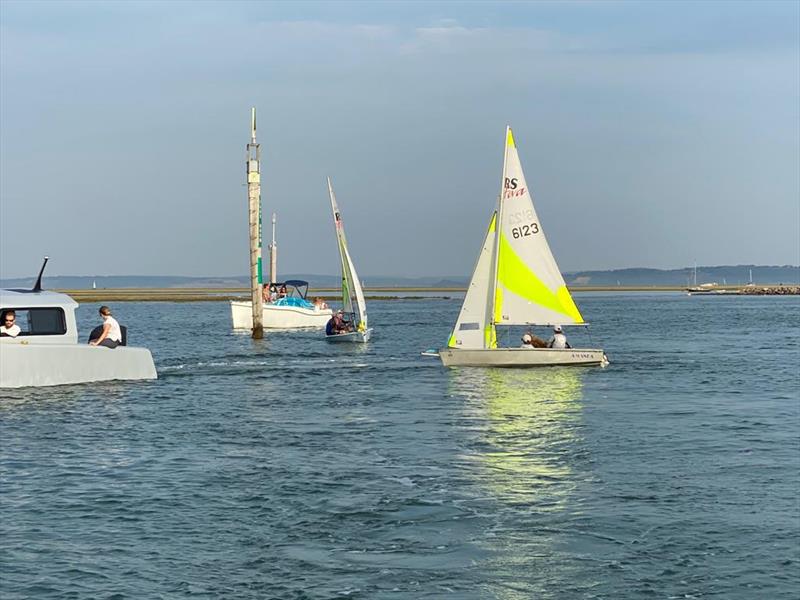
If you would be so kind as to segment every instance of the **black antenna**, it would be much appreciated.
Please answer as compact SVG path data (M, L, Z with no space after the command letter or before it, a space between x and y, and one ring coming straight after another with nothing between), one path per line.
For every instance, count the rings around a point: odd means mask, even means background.
M42 291L41 283L44 270L47 263L50 257L44 256L44 262L41 268L36 282L34 286L31 291L34 292L38 292Z

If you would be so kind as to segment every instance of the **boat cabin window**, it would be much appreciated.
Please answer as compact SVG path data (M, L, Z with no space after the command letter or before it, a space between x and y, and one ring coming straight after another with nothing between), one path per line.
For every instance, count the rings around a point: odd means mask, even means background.
M62 335L66 334L66 321L64 312L62 308L54 307L43 307L41 308L0 308L0 315L5 315L6 311L13 310L16 316L16 323L20 328L20 336L49 335Z

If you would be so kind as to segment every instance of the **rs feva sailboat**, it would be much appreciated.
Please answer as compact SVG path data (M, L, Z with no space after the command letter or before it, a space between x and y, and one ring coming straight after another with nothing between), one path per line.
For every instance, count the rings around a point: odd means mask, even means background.
M341 266L342 280L342 309L347 327L347 331L325 335L328 341L337 342L366 343L370 338L373 330L368 327L368 320L365 301L361 284L348 250L341 214L335 197L330 178L327 178L329 194L333 215Z
M439 355L444 366L494 366L517 367L563 365L604 365L608 362L602 349L500 348L497 344L497 326L512 325L575 325L585 323L567 288L553 256L534 208L530 192L525 180L512 132L509 126L506 131L504 166L498 208L492 216L460 313L446 348L440 350Z

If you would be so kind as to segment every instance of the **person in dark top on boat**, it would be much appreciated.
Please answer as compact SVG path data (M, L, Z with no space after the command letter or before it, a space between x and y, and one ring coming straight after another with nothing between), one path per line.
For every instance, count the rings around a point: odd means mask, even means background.
M326 325L326 335L336 335L349 332L350 329L344 320L343 315L343 311L338 310L331 318Z
M330 318L326 325L326 335L336 335L341 333L341 311L338 311Z

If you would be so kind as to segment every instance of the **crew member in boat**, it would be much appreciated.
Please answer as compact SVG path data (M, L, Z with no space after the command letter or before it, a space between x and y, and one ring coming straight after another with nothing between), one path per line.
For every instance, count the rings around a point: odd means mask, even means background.
M105 306L100 306L99 313L103 321L102 330L98 338L90 340L89 344L95 346L103 346L114 349L122 343L122 332L119 323L115 318L111 316L111 311L109 307Z
M338 310L331 318L326 325L326 335L336 335L349 332L350 330L343 317L344 314L342 310Z
M555 325L553 328L553 336L547 344L549 348L560 349L564 349L571 348L564 333L563 333L561 325Z
M278 298L285 298L287 295L287 289L285 284L282 284L278 292Z
M547 347L547 343L543 340L534 334L529 330L522 337L522 347L531 349L538 348L543 348Z
M2 324L0 324L0 336L17 337L21 331L20 327L16 323L16 315L14 310L8 310L3 315Z

